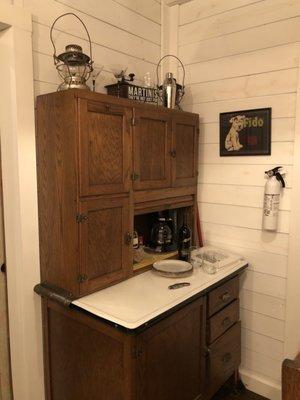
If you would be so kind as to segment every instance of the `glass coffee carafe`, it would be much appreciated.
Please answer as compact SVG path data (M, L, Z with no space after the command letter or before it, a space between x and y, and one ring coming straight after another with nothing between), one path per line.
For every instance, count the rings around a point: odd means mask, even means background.
M159 216L158 221L154 223L154 224L151 230L151 244L155 251L160 252L164 252L169 251L169 248L172 242L172 232L165 217L161 216Z

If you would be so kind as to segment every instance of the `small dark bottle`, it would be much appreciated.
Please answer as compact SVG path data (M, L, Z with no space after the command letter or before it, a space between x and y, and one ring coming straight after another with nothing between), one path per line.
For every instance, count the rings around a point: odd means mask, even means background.
M178 257L180 260L187 261L189 260L189 249L191 245L191 231L186 222L184 222L184 223L181 227L178 232Z

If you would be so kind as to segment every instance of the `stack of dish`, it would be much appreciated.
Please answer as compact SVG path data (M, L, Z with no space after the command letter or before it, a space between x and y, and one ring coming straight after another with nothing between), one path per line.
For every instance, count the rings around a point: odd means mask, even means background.
M193 266L188 262L183 261L179 260L161 260L163 261L158 261L153 264L153 271L158 274L165 277L178 278L190 276L193 272Z

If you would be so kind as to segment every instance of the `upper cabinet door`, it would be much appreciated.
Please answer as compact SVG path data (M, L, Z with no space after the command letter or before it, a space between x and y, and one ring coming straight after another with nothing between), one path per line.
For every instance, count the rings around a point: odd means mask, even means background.
M161 109L148 110L135 109L135 119L133 133L133 186L135 190L142 190L163 188L171 186L171 176L170 172L171 162L170 150L171 142L171 121L170 114Z
M81 265L79 278L81 295L93 292L109 285L127 278L130 274L132 263L132 239L131 241L132 224L130 211L129 196L124 197L107 197L99 199L93 199L81 201L79 220L81 249L80 262Z
M120 193L129 191L130 187L131 153L132 149L131 127L132 109L124 107L120 105L110 104L109 101L104 103L82 99L79 100L80 158L80 196L99 195L109 193Z
M198 144L199 128L199 120L197 116L175 114L173 117L172 124L172 161L173 159L172 168L172 186L176 187L181 186L193 185L197 183Z

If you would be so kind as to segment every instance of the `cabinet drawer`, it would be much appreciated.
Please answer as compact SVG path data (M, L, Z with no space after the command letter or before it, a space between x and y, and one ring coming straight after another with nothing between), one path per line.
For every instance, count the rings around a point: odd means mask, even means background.
M227 380L238 367L241 361L241 323L237 322L236 324L232 326L229 330L213 343L209 348L209 379L210 387L216 388Z
M238 276L225 283L219 287L210 292L208 296L208 312L209 316L211 316L238 297L239 289L239 283Z
M215 341L219 337L228 329L238 321L239 317L239 302L240 301L236 300L219 312L209 319L208 324L208 342L209 344Z

